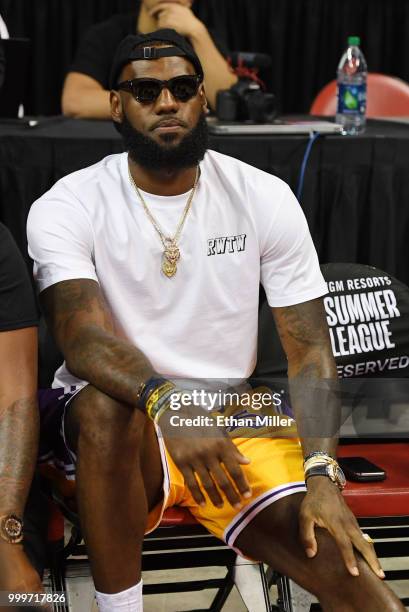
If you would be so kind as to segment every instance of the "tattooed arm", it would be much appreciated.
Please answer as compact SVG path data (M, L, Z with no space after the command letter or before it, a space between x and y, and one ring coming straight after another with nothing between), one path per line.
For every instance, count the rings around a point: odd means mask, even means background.
M316 299L298 305L272 309L282 344L287 356L291 400L303 449L304 456L313 451L325 451L335 457L340 421L340 406L337 389L337 373L331 347L322 299ZM300 538L308 557L314 557L317 552L317 542L315 536L315 526L325 528L334 536L349 572L354 576L359 573L354 553L354 547L361 553L375 573L383 579L384 575L372 545L365 540L356 520L336 486L326 476L315 476L308 479L307 493L300 508Z
M22 518L32 478L37 454L38 434L38 410L36 397L37 387L37 328L31 327L16 330L0 332L0 516L12 514ZM0 590L33 591L41 591L41 583L37 574L31 566L20 545L6 543L0 537Z
M111 314L97 282L86 279L76 279L56 283L39 294L41 302L48 324L72 374L87 381L103 392L119 401L132 405L136 404L138 385L153 375L153 368L142 352L128 342L116 337Z
M22 517L33 474L37 452L38 436L38 411L36 398L37 386L37 328L32 327L17 330L0 332L0 460L0 515L13 513Z
M321 450L335 457L340 420L340 407L337 395L337 372L332 352L322 299L316 299L299 305L272 309L282 345L287 356L291 399L302 444L304 456L314 451Z

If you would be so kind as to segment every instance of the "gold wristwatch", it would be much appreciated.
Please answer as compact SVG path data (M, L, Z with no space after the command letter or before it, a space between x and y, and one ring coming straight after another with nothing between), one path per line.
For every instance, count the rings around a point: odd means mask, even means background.
M335 460L327 463L322 463L311 466L310 468L306 470L305 477L306 482L310 477L317 476L326 476L341 490L345 487L346 481L345 476L342 470Z
M20 543L23 539L23 521L15 515L11 514L9 515L5 515L0 517L0 537L4 540L9 543L14 544Z

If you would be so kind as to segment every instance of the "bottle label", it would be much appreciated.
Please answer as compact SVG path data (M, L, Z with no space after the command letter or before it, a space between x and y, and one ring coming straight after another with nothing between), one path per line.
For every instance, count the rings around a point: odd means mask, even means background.
M339 83L338 88L338 114L348 114L355 115L357 114L364 115L366 111L366 84L364 83L357 85Z

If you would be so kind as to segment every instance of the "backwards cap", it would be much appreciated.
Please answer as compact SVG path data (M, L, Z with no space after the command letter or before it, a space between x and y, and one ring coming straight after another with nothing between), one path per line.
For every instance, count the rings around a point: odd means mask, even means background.
M162 29L146 34L129 35L121 41L117 49L112 65L109 84L111 89L115 89L117 85L120 74L124 66L129 63L136 60L153 60L161 57L178 56L186 57L194 66L197 74L203 79L203 69L200 60L189 41L172 29ZM160 47L148 46L153 42L162 42L172 44L168 47Z

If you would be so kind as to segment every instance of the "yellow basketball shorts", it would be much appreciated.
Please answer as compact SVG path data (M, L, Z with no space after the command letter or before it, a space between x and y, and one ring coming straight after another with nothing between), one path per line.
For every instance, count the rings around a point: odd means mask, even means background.
M158 436L164 475L164 500L149 513L146 533L153 531L159 524L165 510L175 505L187 508L195 518L211 532L232 548L237 537L259 512L274 502L288 495L306 491L303 467L303 456L298 438L234 438L233 442L242 454L251 460L250 464L241 466L251 486L252 497L248 499L242 498L242 509L236 509L224 498L224 507L216 508L205 493L206 502L205 506L198 505L186 485L182 474L174 463L165 446L163 439L159 432Z
M175 505L183 506L213 534L223 540L233 548L236 538L258 513L274 502L288 495L306 491L303 468L303 458L295 426L272 427L266 426L258 427L237 425L227 430L232 440L242 454L251 460L250 464L241 466L247 477L252 489L252 497L248 499L242 498L242 508L236 510L225 498L223 508L214 507L205 493L206 505L202 507L196 503L185 483L183 476L167 451L159 429L157 431L164 476L162 502L149 513L146 533L153 531L160 522L165 509ZM74 494L74 485L76 456L69 448L65 439L64 424L64 413L79 390L75 390L65 396L61 389L46 391L40 402L43 437L47 443L41 447L39 462L48 469L51 464L64 471L67 480L59 490L70 497ZM225 415L235 414L239 416L253 417L260 411L247 408L237 413L237 406L223 410ZM271 409L264 413L273 417L276 413ZM49 440L53 441L52 447L47 446ZM59 486L62 477L58 477Z

